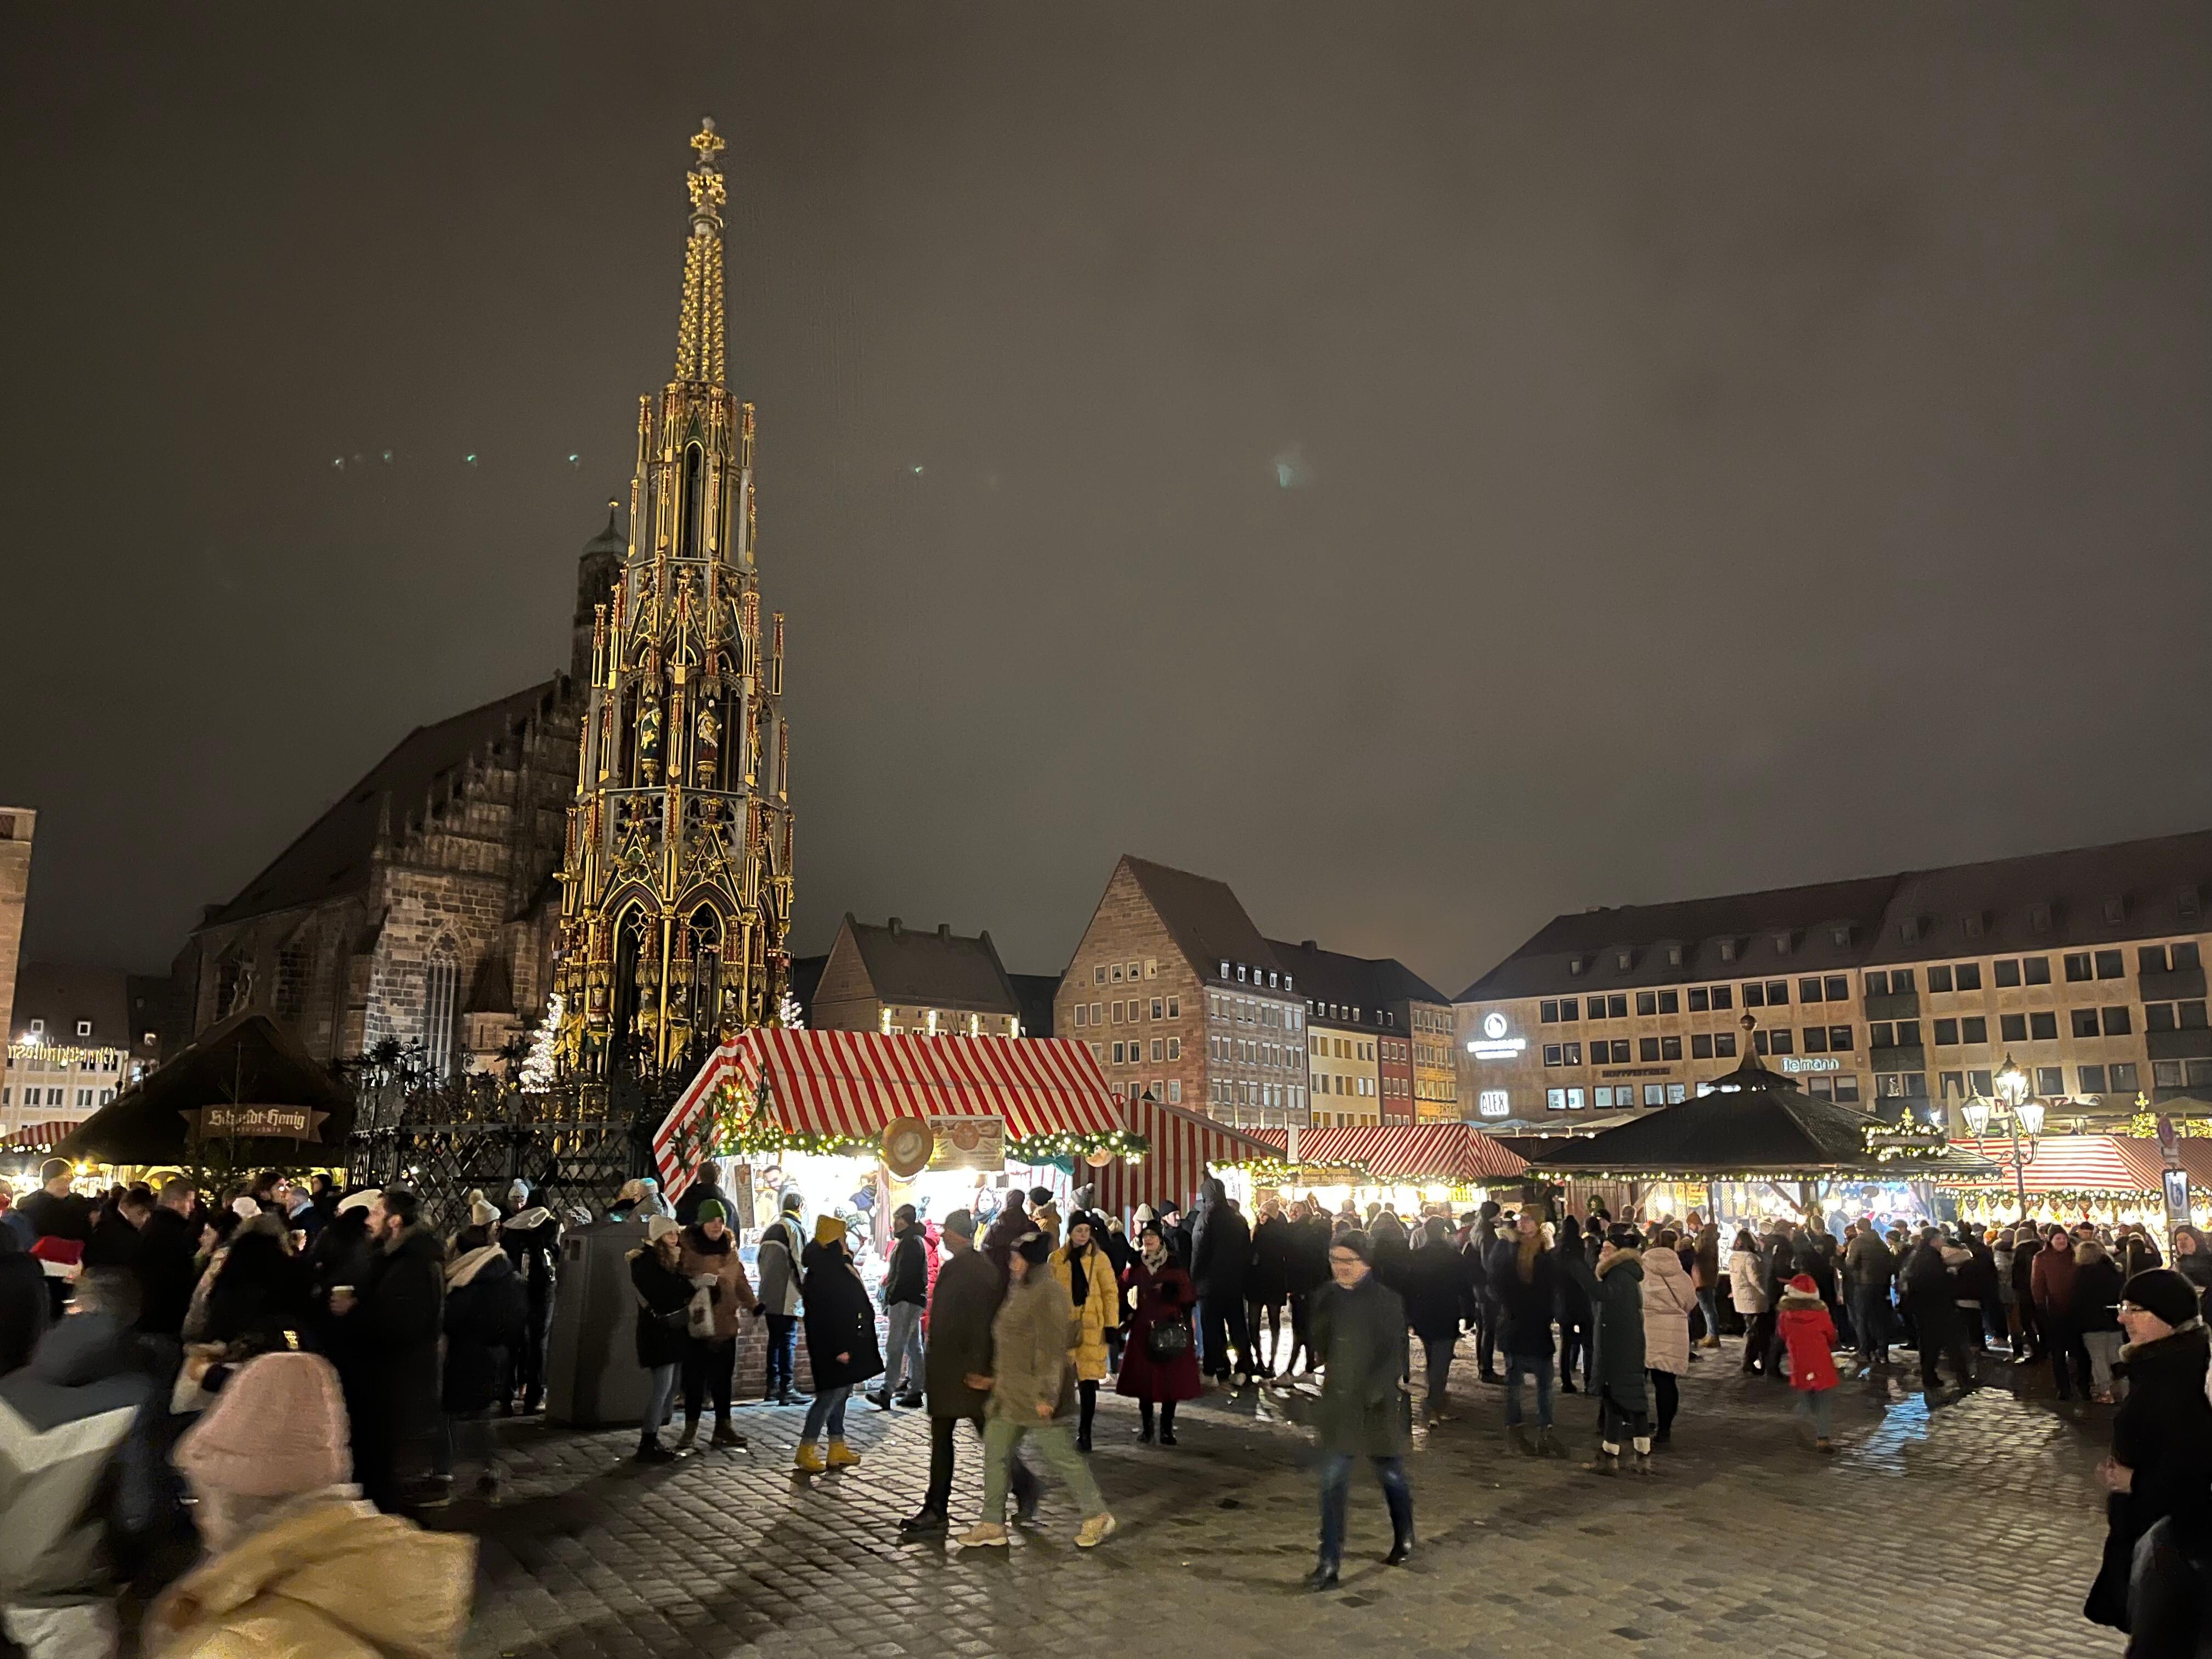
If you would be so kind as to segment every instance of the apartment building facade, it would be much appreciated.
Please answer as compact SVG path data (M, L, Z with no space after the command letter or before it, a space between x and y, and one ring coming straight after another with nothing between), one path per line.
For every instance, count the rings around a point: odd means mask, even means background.
M1753 1051L1817 1095L1872 1109L1951 1119L1966 1099L1990 1095L1996 1072L2011 1056L2057 1115L2105 1118L2130 1110L2139 1092L2154 1102L2212 1091L2212 1022L2207 1022L2205 902L2212 891L2212 831L1767 892L1591 911L1557 918L1458 998L1460 1079L1486 1118L1534 1119L1673 1104Z
M1054 1028L1059 1036L1088 1042L1118 1097L1151 1092L1157 1100L1205 1111L1224 1123L1244 1127L1306 1126L1308 1121L1307 1008L1292 971L1277 959L1230 888L1219 881L1125 855L1117 864L1062 979L1054 1003Z

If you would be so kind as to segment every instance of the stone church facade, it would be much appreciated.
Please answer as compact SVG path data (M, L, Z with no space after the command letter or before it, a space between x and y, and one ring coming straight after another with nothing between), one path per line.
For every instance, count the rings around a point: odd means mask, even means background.
M604 599L628 544L613 503L607 526L582 550L569 672L409 734L228 902L210 906L172 965L173 1024L162 1046L170 1054L216 1020L250 1008L275 1016L319 1059L344 1059L392 1038L419 1050L437 1071L486 1061L542 1017L551 983L567 812L574 799L595 605Z

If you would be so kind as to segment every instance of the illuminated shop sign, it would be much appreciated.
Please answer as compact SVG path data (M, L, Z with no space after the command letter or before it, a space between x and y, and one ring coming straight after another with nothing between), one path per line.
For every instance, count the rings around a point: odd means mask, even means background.
M1833 1056L1781 1056L1781 1070L1786 1073L1812 1073L1839 1072L1842 1068L1840 1060Z
M1493 1011L1483 1019L1480 1036L1468 1041L1466 1046L1468 1053L1479 1060L1503 1060L1518 1058L1527 1048L1526 1038L1507 1036L1510 1027L1506 1015Z

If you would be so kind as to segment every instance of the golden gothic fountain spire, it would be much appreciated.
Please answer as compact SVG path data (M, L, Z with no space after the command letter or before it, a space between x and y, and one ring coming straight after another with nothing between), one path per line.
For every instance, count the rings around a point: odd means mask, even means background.
M711 118L704 118L701 131L689 141L698 159L687 178L691 204L690 230L685 254L684 287L674 379L719 386L726 382L721 209L726 203L726 189L718 161L726 146Z

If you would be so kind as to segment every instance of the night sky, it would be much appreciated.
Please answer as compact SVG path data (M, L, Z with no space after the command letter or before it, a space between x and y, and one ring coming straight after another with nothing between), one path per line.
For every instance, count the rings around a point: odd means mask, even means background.
M480 5L18 9L0 64L0 150L8 179L0 477L11 513L0 800L40 808L27 952L151 969L410 727L523 687L566 663L576 553L627 485L635 403L672 365L690 132L711 112L728 138L731 361L735 390L758 404L762 564L769 604L789 612L799 951L824 949L842 911L991 930L1012 969L1058 970L1123 850L1228 878L1265 932L1405 960L1451 994L1557 910L1838 877L2191 828L2212 822L2212 10L2201 4L787 4L712 7Z

